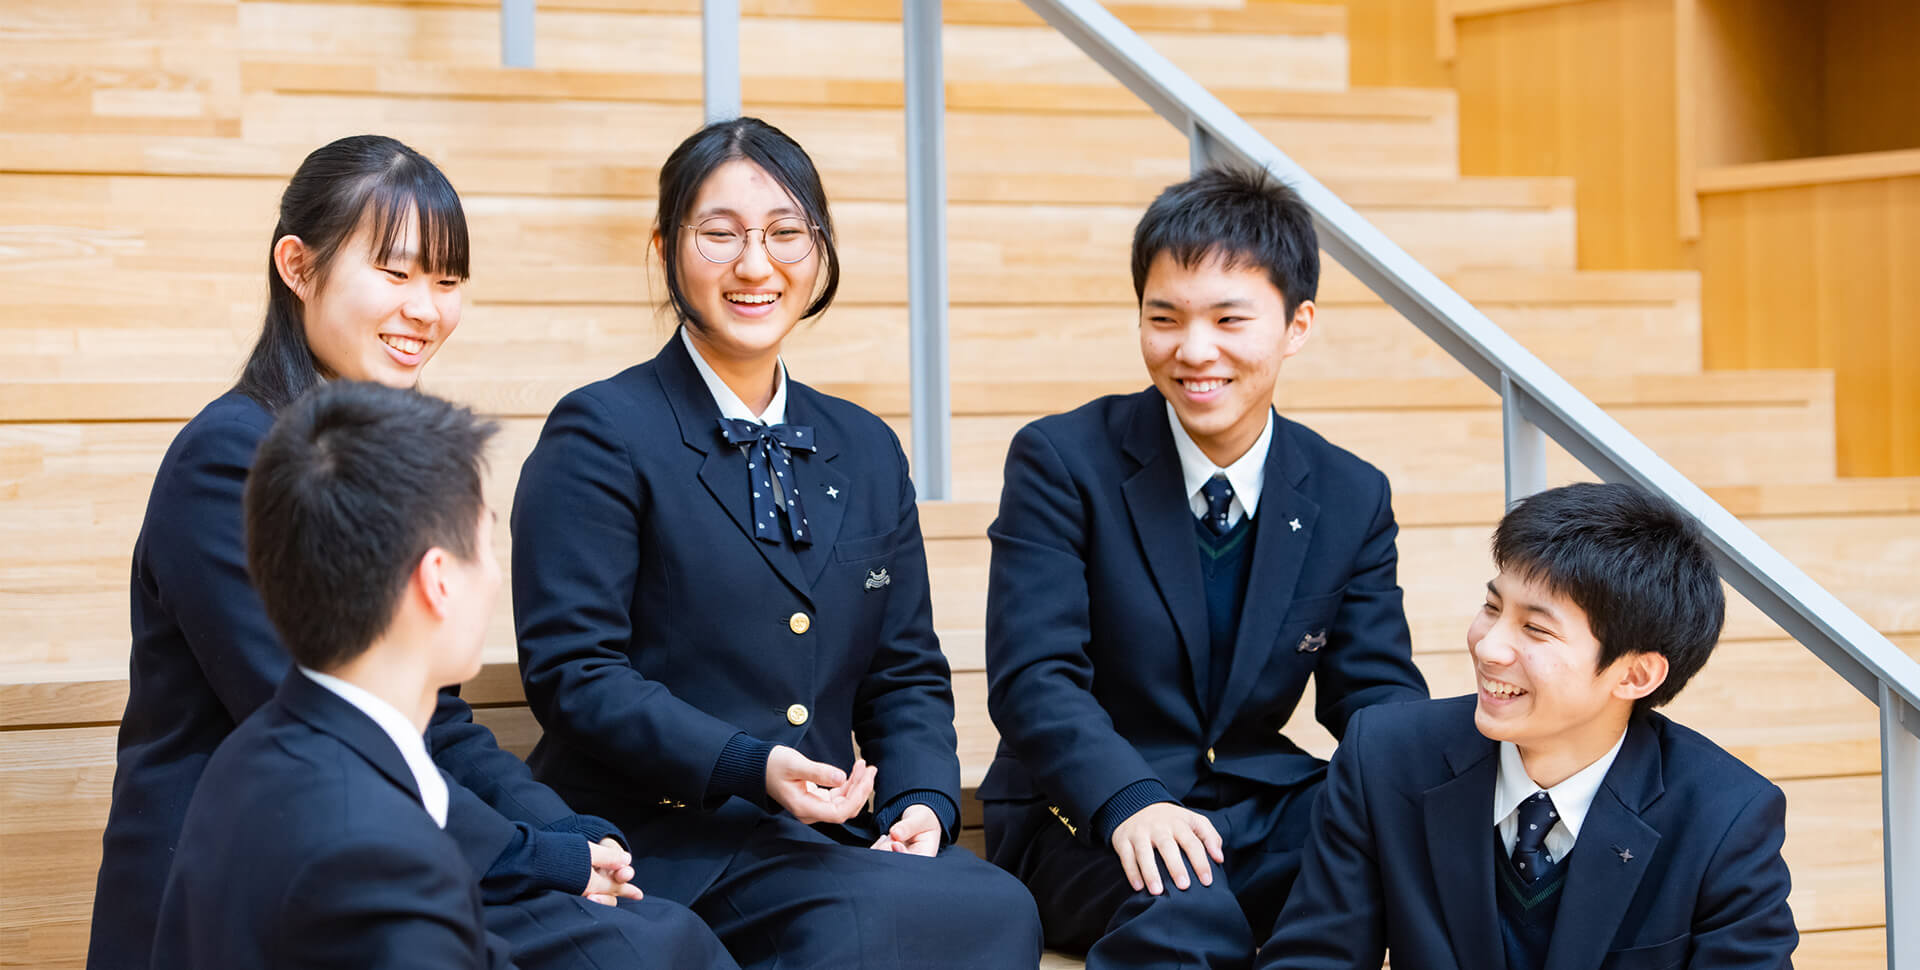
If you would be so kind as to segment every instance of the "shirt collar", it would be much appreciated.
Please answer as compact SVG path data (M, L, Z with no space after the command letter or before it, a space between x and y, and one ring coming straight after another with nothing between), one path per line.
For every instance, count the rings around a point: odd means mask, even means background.
M691 341L685 326L680 329L680 336L696 368L719 407L723 417L770 425L786 423L787 377L783 360L777 360L776 386L775 391L765 411L759 415L753 414L751 410L715 372Z
M337 677L301 666L299 671L311 680L338 696L374 721L393 740L414 778L424 807L439 827L445 828L449 801L449 790L427 750L422 735L408 718L392 705L367 690Z
M1187 497L1191 500L1213 475L1224 473L1235 497L1249 519L1254 516L1264 482L1267 455L1271 444L1275 425L1272 408L1268 409L1263 431L1246 453L1224 469L1217 466L1207 457L1180 422L1172 405L1169 401L1165 406L1181 467Z
M1625 731L1604 755L1552 788L1545 789L1562 823L1572 838L1577 838L1585 817L1608 771L1622 748L1626 735ZM1521 802L1541 789L1526 773L1517 745L1501 741L1493 810L1493 822L1497 826L1516 810Z

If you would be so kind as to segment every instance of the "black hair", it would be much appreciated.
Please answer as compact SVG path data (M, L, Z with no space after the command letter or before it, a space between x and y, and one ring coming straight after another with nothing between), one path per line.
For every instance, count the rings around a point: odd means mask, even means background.
M401 596L422 556L437 546L470 563L479 555L477 523L483 508L484 446L499 426L465 408L416 391L345 380L323 383L284 408L258 449L243 492L248 573L284 646L298 664L326 673L358 657L390 626Z
M1493 558L1500 571L1512 573L1572 600L1586 615L1589 628L1599 642L1598 670L1626 655L1645 652L1662 654L1668 661L1668 677L1653 692L1635 702L1636 712L1668 703L1706 663L1719 638L1725 611L1724 593L1710 547L1697 521L1672 502L1634 485L1581 483L1543 491L1519 501L1499 522L1492 541Z
M282 279L274 264L273 247L286 235L298 236L311 255L306 269L316 284L323 284L342 246L363 223L370 229L373 260L383 262L392 256L410 216L417 216L421 264L428 273L465 279L469 276L469 236L460 198L440 170L429 159L391 137L361 134L339 139L309 153L293 176L281 198L267 259L268 301L262 330L234 388L275 412L330 375L313 354L305 334L303 301Z
M1302 303L1316 298L1320 270L1319 249L1310 211L1296 192L1263 172L1216 165L1166 189L1151 203L1135 229L1132 252L1132 273L1137 302L1143 300L1147 274L1155 258L1165 251L1182 267L1191 268L1218 258L1228 270L1251 266L1263 270L1274 287L1282 294L1288 321Z
M660 169L657 213L654 227L659 241L669 302L678 321L700 334L706 326L682 291L678 258L682 243L682 228L705 180L728 161L745 160L762 169L799 205L807 222L815 228L815 246L821 251L825 281L800 318L807 320L830 307L839 286L840 267L826 195L817 169L807 152L783 131L757 118L740 117L708 124L679 144Z

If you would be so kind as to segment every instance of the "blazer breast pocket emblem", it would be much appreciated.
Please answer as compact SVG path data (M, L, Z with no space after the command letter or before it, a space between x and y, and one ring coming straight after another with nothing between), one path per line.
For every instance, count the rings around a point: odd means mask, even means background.
M883 588L889 586L891 581L887 568L883 567L881 569L869 571L864 582L864 588L869 591Z
M1310 653L1318 652L1327 642L1327 631L1323 629L1304 635L1297 647L1297 652Z

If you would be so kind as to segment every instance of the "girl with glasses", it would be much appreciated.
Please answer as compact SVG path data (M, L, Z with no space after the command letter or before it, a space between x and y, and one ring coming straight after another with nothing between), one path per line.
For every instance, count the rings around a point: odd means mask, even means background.
M790 379L780 359L781 343L799 322L828 309L841 274L825 193L809 156L785 134L755 118L709 124L678 146L661 169L655 237L678 329L653 359L571 393L557 405L523 471L513 508L513 593L526 695L546 734L529 760L538 775L583 809L615 820L636 840L638 881L702 915L745 967L1034 967L1040 933L1033 900L1016 881L952 843L959 824L959 781L949 669L933 633L925 556L905 454L878 416Z

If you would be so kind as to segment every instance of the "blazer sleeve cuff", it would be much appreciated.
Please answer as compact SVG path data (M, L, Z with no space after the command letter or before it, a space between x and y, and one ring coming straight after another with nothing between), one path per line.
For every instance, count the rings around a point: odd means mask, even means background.
M580 834L533 829L518 822L519 835L497 859L481 880L483 900L490 905L498 905L541 891L560 890L570 895L582 892L587 886L591 870L591 855L585 840Z
M588 842L597 843L609 838L613 839L624 848L630 851L631 847L621 830L611 822L596 816L584 814L575 814L560 818L544 826L544 830L549 832L577 834L584 837Z
M1098 844L1105 845L1111 842L1114 829L1145 807L1160 802L1178 803L1161 781L1150 778L1134 782L1122 789L1110 798L1095 812L1092 821L1093 828L1098 836Z
M958 808L950 797L943 792L932 789L914 789L899 794L880 809L876 816L876 823L881 834L888 832L908 807L914 804L924 804L934 813L940 824L944 843L952 843L958 834Z
M738 732L731 737L723 747L711 773L706 794L710 802L724 801L728 796L738 796L757 805L764 805L766 800L766 765L774 744L757 739L744 732Z

